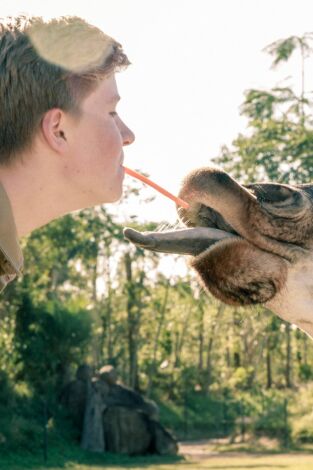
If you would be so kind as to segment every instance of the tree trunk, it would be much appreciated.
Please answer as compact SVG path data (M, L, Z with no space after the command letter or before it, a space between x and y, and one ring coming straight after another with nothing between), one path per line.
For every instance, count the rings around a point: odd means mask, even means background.
M305 365L307 365L308 359L307 361L308 349L308 338L306 334L304 334L303 337L303 360Z
M104 304L101 316L102 326L101 348L103 360L103 362L111 364L113 357L112 325L112 288L111 281L110 258L110 247L106 243L105 262L105 269L104 276L105 274L106 292L106 296L104 300Z
M99 248L97 244L97 250L95 258L95 262L92 271L92 299L94 303L95 306L97 302L97 283L98 265L98 260Z
M227 335L225 339L226 339L226 364L228 369L232 368L231 367L231 355L229 345L229 336Z
M241 365L241 357L239 353L240 352L234 352L233 358L234 360L234 368L236 369L240 367Z
M214 334L215 326L214 324L207 346L207 351L206 372L206 378L204 386L205 392L207 394L209 393L210 387L212 380L212 353L211 355L214 339Z
M137 347L138 340L140 317L140 298L137 298L137 289L142 289L145 272L141 270L139 281L135 284L133 278L131 257L129 253L126 253L125 258L125 264L127 284L127 310L128 342L129 364L129 378L128 382L130 387L136 390L139 390L138 361L138 345Z
M214 340L216 336L216 329L219 323L220 317L223 313L225 309L225 305L221 304L220 304L217 311L216 316L212 324L211 334L210 334L207 345L207 349L206 372L206 376L204 384L204 389L206 394L208 394L210 389L210 387L212 380L212 352Z
M193 311L192 309L192 305L186 305L187 313L185 317L183 322L181 335L179 335L179 332L176 332L175 356L174 367L180 367L181 361L181 355L184 344L186 334L187 334L190 316Z
M179 348L180 340L180 336L178 331L175 331L174 351L174 368L176 368L180 367L180 353Z
M156 335L154 341L153 349L152 362L149 373L149 380L147 390L147 394L148 398L151 394L152 390L153 377L156 375L157 354L160 336L165 317L166 309L167 309L169 289L170 285L170 281L168 279L165 289L164 297L163 302L160 313L157 329Z
M267 383L266 388L269 389L272 387L272 362L271 351L269 343L269 339L267 342L266 353L266 371Z
M199 343L198 350L198 368L200 373L201 373L203 369L203 365L204 343L204 310L203 306L201 302L199 302L199 326L198 339Z
M291 379L292 371L292 355L291 334L291 325L287 322L285 326L286 330L286 366L285 373L286 387L291 388L292 386L292 377Z

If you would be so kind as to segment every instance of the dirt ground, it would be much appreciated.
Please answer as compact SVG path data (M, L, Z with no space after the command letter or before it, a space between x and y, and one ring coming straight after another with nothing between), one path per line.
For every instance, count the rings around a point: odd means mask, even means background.
M221 454L217 451L212 449L212 445L216 441L208 440L201 440L197 441L185 441L179 443L179 454L191 459L205 459L212 456L217 456Z
M237 457L245 455L260 454L280 454L281 450L279 450L279 442L275 439L271 439L263 437L257 440L253 440L243 443L239 441L230 444L228 438L222 439L216 439L192 441L183 441L179 443L179 454L182 455L188 459L201 460L213 457L230 456ZM301 449L301 453L311 455L313 454L313 446L311 445L306 448ZM298 454L298 452L290 452L289 450L288 455ZM285 451L280 455L286 455Z

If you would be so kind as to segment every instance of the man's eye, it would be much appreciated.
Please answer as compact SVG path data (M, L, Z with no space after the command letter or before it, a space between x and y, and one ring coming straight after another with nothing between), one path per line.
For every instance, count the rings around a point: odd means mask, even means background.
M110 115L114 117L117 116L117 112L115 111L111 112L110 111Z

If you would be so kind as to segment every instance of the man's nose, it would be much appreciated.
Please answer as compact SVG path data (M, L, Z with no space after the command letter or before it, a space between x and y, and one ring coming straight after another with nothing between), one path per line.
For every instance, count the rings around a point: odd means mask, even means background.
M120 120L120 126L121 124L120 130L122 138L123 144L123 146L129 145L133 143L135 139L135 136L131 129L126 126L122 120Z

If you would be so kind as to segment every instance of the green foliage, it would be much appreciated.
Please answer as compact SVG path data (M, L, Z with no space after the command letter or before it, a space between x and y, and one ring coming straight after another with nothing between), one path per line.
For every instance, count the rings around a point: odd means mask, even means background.
M236 414L236 401L225 398L222 393L208 396L193 392L188 395L178 404L175 402L169 401L159 404L160 410L160 419L163 424L175 434L178 438L182 439L191 438L196 439L201 438L220 437L231 434L235 426Z
M304 443L313 442L313 391L312 382L310 382L300 388L297 392L297 399L292 403L291 407L292 420L291 418L292 432L292 438L294 442L299 443Z
M312 32L300 37L293 36L270 45L265 50L274 56L273 66L288 60L294 51L299 50L302 57L301 86L301 91L299 95L290 87L274 87L270 90L248 90L245 94L245 100L241 108L241 113L248 118L249 132L245 135L240 134L233 142L233 149L224 146L220 155L214 160L244 182L251 182L261 180L274 180L280 182L289 182L304 183L309 181L313 178L312 161L313 139L313 124L311 111L313 102L310 91L304 90L305 59L313 53L311 45L313 38Z
M287 420L287 412L286 407L288 402L281 398L277 400L276 397L266 397L263 406L262 413L256 416L252 428L253 432L257 435L263 435L280 439L284 442L289 438L291 431L290 425Z
M301 444L308 443L313 443L313 412L312 412L300 417L294 424L292 431L292 437L294 441Z
M305 33L302 37L296 36L291 36L287 38L279 40L267 46L264 50L274 57L274 60L272 66L274 67L283 62L288 61L296 49L300 48L303 57L308 57L312 53L312 49L311 44L313 37L312 33Z
M250 366L251 367L240 367L236 368L229 380L228 383L230 387L236 389L240 390L244 390L251 389L253 384L254 376L254 368Z
M308 364L303 363L305 364L299 364L299 377L302 382L309 382L307 381L313 380L313 366Z
M3 407L5 407L9 405L11 399L12 391L12 385L7 374L4 370L0 370L0 402Z
M1 377L0 388L1 392L0 407L0 455L6 452L19 451L29 449L30 445L36 446L38 443L38 430L41 430L37 419L34 403L27 395L17 393L13 384L3 371Z
M20 367L20 378L32 385L38 393L46 393L51 389L55 389L63 379L62 374L69 365L77 365L83 360L91 334L91 319L87 310L71 308L55 300L42 304L35 305L29 295L25 293L22 298L16 314L16 323L15 336L16 346L19 356L17 363Z

